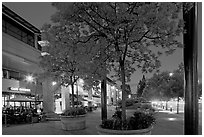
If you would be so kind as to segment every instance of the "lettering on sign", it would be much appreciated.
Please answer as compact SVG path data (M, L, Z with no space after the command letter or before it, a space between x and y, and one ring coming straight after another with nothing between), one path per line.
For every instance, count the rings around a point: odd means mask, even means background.
M10 87L7 89L15 91L23 91L30 92L31 90L32 89L20 88Z

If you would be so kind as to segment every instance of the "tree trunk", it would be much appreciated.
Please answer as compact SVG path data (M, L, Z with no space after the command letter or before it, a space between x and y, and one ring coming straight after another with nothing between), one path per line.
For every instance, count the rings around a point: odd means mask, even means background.
M122 84L122 123L123 125L126 120L126 98L125 83L125 74L124 61L121 60L120 63L121 72Z
M105 77L103 81L102 79L101 86L101 115L102 121L105 120L107 120L107 98L106 83L106 79Z
M72 107L74 107L74 85L72 77L70 77L71 79L71 86L72 94L71 101L72 103Z
M177 114L179 114L179 97L178 95L177 102Z

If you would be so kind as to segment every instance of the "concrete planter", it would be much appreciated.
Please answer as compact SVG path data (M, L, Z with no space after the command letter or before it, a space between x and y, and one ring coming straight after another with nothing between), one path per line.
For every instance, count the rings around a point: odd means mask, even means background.
M100 135L151 135L151 131L153 128L153 126L150 127L146 129L136 130L114 130L101 128L101 126L98 126L96 127L98 131L99 136Z
M60 116L62 128L64 130L79 130L84 129L86 128L86 124L85 115L79 115L75 117L73 116Z

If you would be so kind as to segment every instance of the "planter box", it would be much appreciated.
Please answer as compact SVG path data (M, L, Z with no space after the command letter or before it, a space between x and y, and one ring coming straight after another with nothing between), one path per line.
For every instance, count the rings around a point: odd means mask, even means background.
M62 128L64 130L79 130L84 129L86 128L86 124L85 115L81 115L76 117L70 116L60 116Z
M151 131L153 128L153 126L150 127L146 129L136 130L114 130L101 128L101 126L98 126L96 127L98 131L99 136L100 135L151 135Z

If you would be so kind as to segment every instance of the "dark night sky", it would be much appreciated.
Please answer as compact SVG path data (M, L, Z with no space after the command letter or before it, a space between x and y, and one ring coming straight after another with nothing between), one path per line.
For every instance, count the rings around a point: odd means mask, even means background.
M52 4L48 2L3 2L3 4L15 12L29 22L35 26L40 29L45 22L49 23L50 21L50 16L54 14L56 11L56 9L50 5ZM160 58L161 60L162 65L160 70L163 71L167 70L170 71L177 69L179 63L181 63L183 59L183 56L182 49L178 49L174 54L167 56L164 55ZM202 51L201 46L202 46L200 41L199 44L199 52L198 63L199 79L201 82L202 73L201 75L202 67L201 69L202 63L201 58ZM131 87L134 87L142 77L142 73L139 71L137 71L132 78L131 84L130 82ZM198 36L201 36L201 22L199 22L200 27L199 25L200 35ZM153 74L148 74L145 76L149 77ZM200 18L202 17L201 15Z

